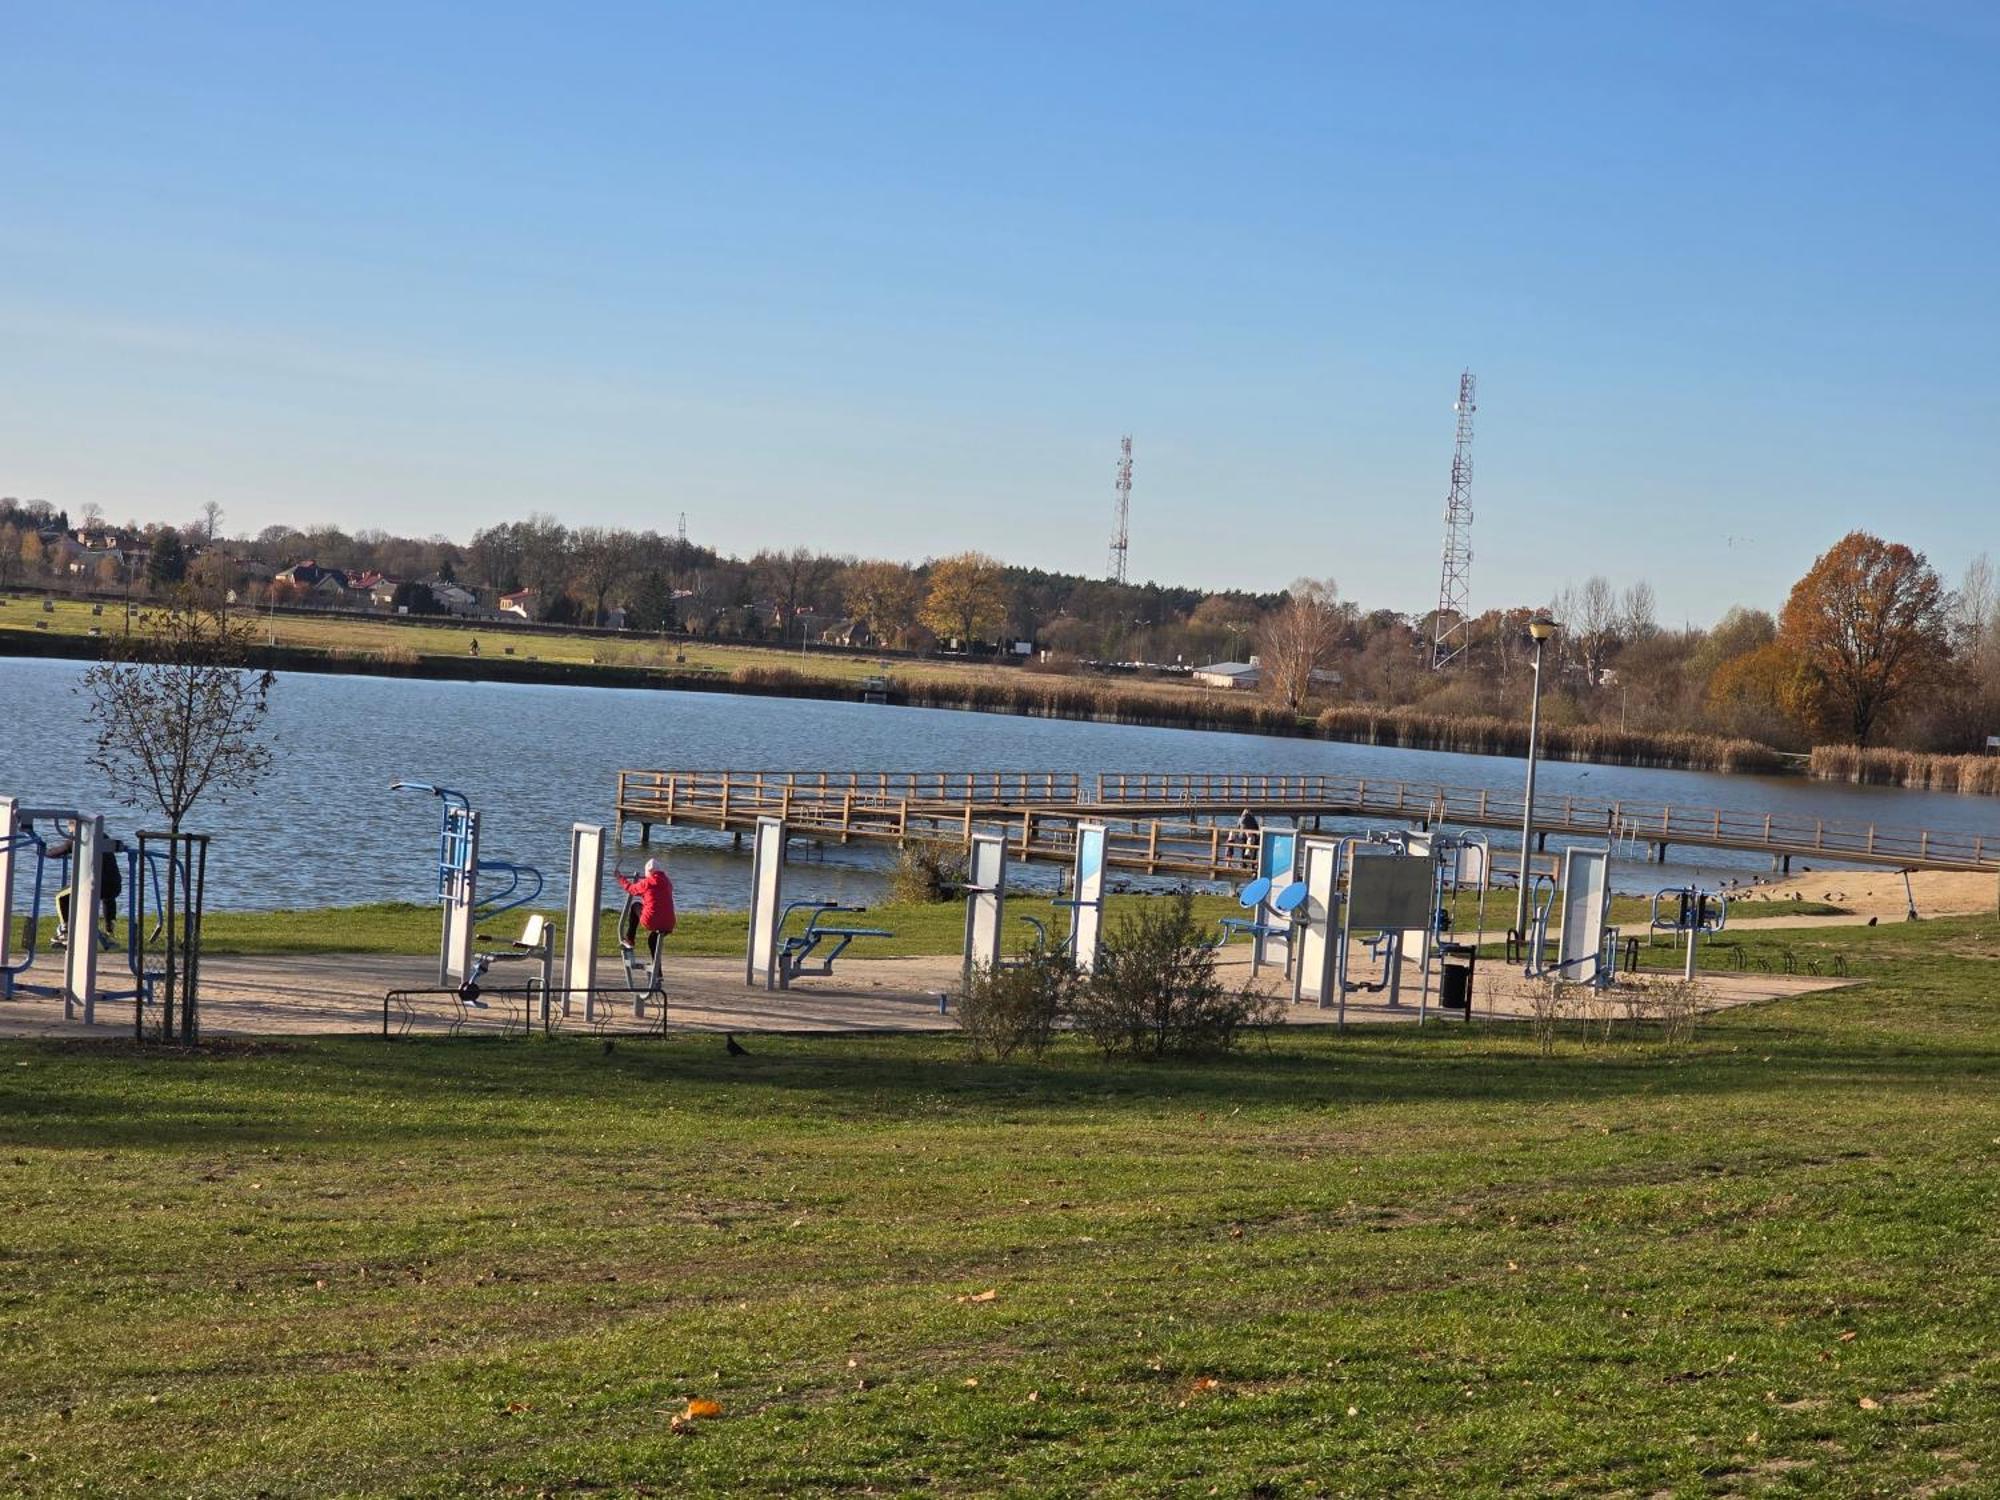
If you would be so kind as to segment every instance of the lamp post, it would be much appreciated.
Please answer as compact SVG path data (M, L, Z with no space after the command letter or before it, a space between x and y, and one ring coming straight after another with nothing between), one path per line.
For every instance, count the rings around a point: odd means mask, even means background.
M1520 859L1517 887L1516 933L1524 943L1527 935L1527 915L1533 830L1539 709L1544 643L1554 636L1561 626L1545 612L1539 612L1528 622L1528 630L1535 643L1531 713Z

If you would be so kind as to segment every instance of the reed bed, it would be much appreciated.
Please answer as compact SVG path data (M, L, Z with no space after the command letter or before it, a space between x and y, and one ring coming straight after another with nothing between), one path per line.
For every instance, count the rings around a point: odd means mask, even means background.
M1809 759L1808 774L1817 779L1977 795L2000 795L2000 755L1934 754L1883 748L1862 749L1850 746L1815 746Z
M1582 725L1548 726L1542 729L1540 753L1547 758L1609 764L1730 772L1775 772L1785 768L1780 753L1755 741L1686 732L1646 732ZM1320 732L1329 739L1413 749L1440 750L1471 754L1525 756L1530 731L1526 723L1489 716L1447 716L1414 711L1337 707L1326 710L1318 720Z
M1193 694L1023 674L981 681L897 676L889 689L890 701L903 705L1020 714L1029 716L1308 737L1407 748L1491 755L1526 755L1528 726L1491 716L1461 717L1411 711L1332 707L1315 718L1303 718L1256 695ZM1648 733L1587 726L1549 726L1542 730L1542 753L1550 758L1611 764L1735 772L1776 772L1786 768L1779 753L1754 741L1690 733ZM733 682L756 690L822 697L852 697L853 688L781 667L742 667L732 674Z

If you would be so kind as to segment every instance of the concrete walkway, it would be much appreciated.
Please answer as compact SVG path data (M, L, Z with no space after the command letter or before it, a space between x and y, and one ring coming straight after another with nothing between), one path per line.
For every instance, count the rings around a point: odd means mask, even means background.
M495 1034L543 1024L539 1004L530 1016L520 996L497 987L516 982L516 974L498 973L484 1008L462 1006L447 992L436 992L435 959L346 954L305 957L211 958L203 966L202 1029L207 1036L282 1036L383 1033L402 1034ZM940 1010L940 996L954 991L961 970L957 957L844 959L831 977L803 980L784 992L746 987L742 959L695 957L670 960L665 979L665 1024L672 1029L749 1033L923 1032L957 1029L956 1017ZM624 1033L661 1030L659 999L643 1004L622 985L619 966L608 959L599 965L600 991L588 1017L580 996L564 1018L557 1003L550 1023L560 1030ZM101 1003L93 1028L65 1020L59 999L24 997L0 1003L0 1036L130 1035L133 1017L131 1001ZM1850 981L1803 976L1703 973L1704 1007L1717 1010L1836 988ZM1536 986L1510 967L1486 960L1474 976L1473 1011L1479 1018L1526 1019ZM1401 1005L1390 1007L1382 994L1350 995L1345 1018L1354 1023L1410 1023L1423 1011L1423 979L1413 964L1404 965ZM1221 974L1231 986L1251 979L1248 946L1223 951ZM1338 1012L1309 1004L1288 1006L1286 1019L1293 1024L1331 1024ZM1289 996L1289 980L1268 965L1257 983ZM1457 1022L1458 1014L1439 1012L1431 994L1430 1019ZM1352 973L1367 974L1365 953L1356 950ZM421 992L385 1006L389 991Z

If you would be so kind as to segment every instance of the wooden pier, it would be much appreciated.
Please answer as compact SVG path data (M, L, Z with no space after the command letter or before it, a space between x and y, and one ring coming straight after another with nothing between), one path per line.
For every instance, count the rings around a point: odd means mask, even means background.
M750 830L761 816L779 817L799 837L830 843L936 841L967 843L974 830L1006 830L1014 858L1065 861L1073 854L1075 822L1095 818L1109 825L1109 863L1135 873L1225 879L1240 875L1246 854L1234 823L1243 810L1295 820L1303 829L1334 820L1371 819L1389 825L1519 830L1523 809L1520 793L1350 776L1216 773L1079 773L1052 771L806 771L622 770L615 806L619 829L685 826L733 832ZM1838 822L1784 815L1565 795L1536 799L1537 842L1550 835L1607 842L1628 857L1664 859L1673 846L1764 853L1775 870L1789 870L1794 859L1917 869L2000 873L2000 836Z

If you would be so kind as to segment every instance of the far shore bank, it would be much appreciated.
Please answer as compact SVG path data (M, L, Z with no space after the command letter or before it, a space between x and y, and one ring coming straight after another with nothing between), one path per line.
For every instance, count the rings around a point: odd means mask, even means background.
M1249 694L1176 694L1013 670L980 681L885 677L876 681L824 676L783 667L749 666L730 671L547 660L532 654L435 655L358 652L273 644L256 649L253 664L276 671L462 682L716 693L970 711L1078 721L1308 739L1421 751L1515 757L1525 754L1527 726L1500 719L1451 718L1409 710L1333 707L1316 716L1301 716ZM1542 729L1540 754L1543 759L1615 766L1778 775L1804 775L1807 761L1754 743L1685 733L1653 734L1585 726L1549 725ZM0 629L0 654L32 659L99 660L110 638Z

